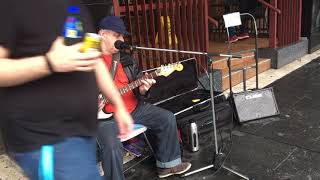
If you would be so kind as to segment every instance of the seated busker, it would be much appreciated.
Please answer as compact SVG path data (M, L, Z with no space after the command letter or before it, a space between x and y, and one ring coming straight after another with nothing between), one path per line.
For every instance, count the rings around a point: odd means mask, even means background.
M120 92L125 103L127 110L131 113L134 123L143 125L148 128L147 133L151 137L150 142L154 150L158 175L161 178L167 177L176 174L182 174L189 170L191 166L191 163L182 161L175 116L171 112L143 101L143 97L149 89L156 81L153 79L141 80L141 85L132 90L124 92ZM119 62L114 72L114 83L119 89L125 87L131 82L144 75L139 70L137 62L129 54L120 52L114 47L114 43L118 40L124 41L124 35L129 35L125 28L124 23L119 17L113 16L107 16L100 23L100 27L99 34L102 38L101 48L103 55L103 59L107 68L112 72L112 57L116 58L118 53ZM115 126L113 121L101 121L98 130L98 142L102 151L102 162L105 178L114 180L119 179L124 179L123 170L122 144L117 137L117 127ZM114 108L112 104L106 104L104 107L104 111L108 113L114 112Z

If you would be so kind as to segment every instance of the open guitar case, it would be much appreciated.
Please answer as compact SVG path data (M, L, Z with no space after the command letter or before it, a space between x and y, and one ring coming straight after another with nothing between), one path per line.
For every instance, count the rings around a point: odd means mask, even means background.
M208 132L212 132L213 128L212 119L212 113L210 91L204 88L197 76L196 60L195 58L179 61L183 66L183 71L175 71L167 77L160 76L155 78L157 83L153 85L146 100L146 101L173 112L176 117L177 125L179 131L183 142L188 139L189 133L189 125L193 122L197 123L198 135L201 135ZM219 128L232 122L233 114L232 109L222 92L214 91L215 103L216 123L218 128Z

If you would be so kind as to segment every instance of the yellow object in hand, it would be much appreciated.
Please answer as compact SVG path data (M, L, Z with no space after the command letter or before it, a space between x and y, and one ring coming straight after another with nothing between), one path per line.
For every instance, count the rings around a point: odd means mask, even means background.
M82 47L80 48L80 52L87 52L91 50L96 50L100 51L101 38L98 34L92 33L86 33L84 39Z

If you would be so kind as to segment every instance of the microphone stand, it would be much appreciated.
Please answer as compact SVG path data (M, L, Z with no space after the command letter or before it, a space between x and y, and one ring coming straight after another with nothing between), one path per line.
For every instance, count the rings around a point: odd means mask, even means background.
M223 162L224 154L221 152L219 152L218 144L217 135L216 118L214 108L214 103L213 84L213 77L212 64L213 60L207 54L208 62L208 72L210 75L210 82L209 80L210 90L211 103L212 111L212 118L214 129L214 137L215 149L215 153L213 159L212 164L206 166L192 171L185 174L180 177L186 177L196 173L204 171L208 169L215 168L213 169L217 170L220 168L222 168L244 179L248 180L250 179L246 176L227 167L223 165L224 160ZM241 56L236 56L236 57L231 55L227 55L223 57L236 58L241 58Z
M129 50L134 50L138 49L142 50L163 51L167 52L182 53L199 55L203 55L206 56L208 63L208 72L210 75L210 82L209 80L210 92L211 103L212 113L212 118L214 133L214 139L215 151L213 160L212 164L201 168L190 172L183 175L180 177L184 177L212 168L219 169L220 167L225 169L247 180L249 180L249 178L219 163L223 163L222 159L224 155L224 154L219 152L217 133L216 121L215 108L214 100L213 77L212 64L213 60L210 56L219 56L231 58L243 58L239 55L225 54L213 53L201 52L193 51L189 51L170 49L153 48L145 47L133 46L129 46Z
M247 13L242 13L239 15L243 16L247 15L249 16L253 19L255 31L255 60L256 66L255 64L256 72L256 87L258 90L258 49L257 36L258 38L257 32L257 28L255 18L251 14ZM219 169L219 164L221 161L223 157L223 154L218 152L216 147L216 154L215 158L219 158L214 160L213 164L185 174L183 177L188 176L195 173L203 171L210 168L218 168L214 166L218 166ZM231 73L232 73L231 66L231 57L228 57L228 61L227 61L229 72L229 79L230 89L230 93L231 99L233 97ZM249 180L249 178L248 177L237 172L227 167L222 164L221 167L222 168L227 170L243 178L244 179ZM230 41L228 44L228 53L230 53ZM227 27L226 29L228 38L229 38L229 31ZM245 81L244 79L244 90L246 90L246 86ZM212 74L210 77L210 84L212 81ZM245 74L245 68L244 70L244 76ZM215 141L217 141L217 138L215 138ZM218 159L218 163L217 161Z
M240 16L248 16L252 19L254 27L255 39L255 47L254 51L255 55L254 54L255 60L255 66L245 67L242 69L243 73L243 90L246 91L246 70L250 68L255 68L255 75L256 73L255 81L256 85L255 89L258 90L259 88L258 83L259 85L258 73L259 75L259 67L258 62L259 64L258 57L258 33L257 26L255 18L252 14L248 13L240 13ZM233 93L234 95L232 88L232 78L231 59L229 58L228 57L227 64L229 71L228 70L229 77L230 95L233 101ZM232 43L228 42L228 53L231 53L231 44ZM226 28L227 36L228 40L230 37L230 35L229 28ZM236 71L238 71L237 69Z

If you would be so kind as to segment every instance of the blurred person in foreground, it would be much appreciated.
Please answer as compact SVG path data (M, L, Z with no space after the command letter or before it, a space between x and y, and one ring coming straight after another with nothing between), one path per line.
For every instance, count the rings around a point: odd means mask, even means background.
M173 113L144 101L144 96L148 95L148 91L156 81L153 79L143 79L141 85L135 89L129 91L122 95L126 108L131 114L135 123L144 125L148 128L147 133L151 137L150 141L155 153L156 164L159 178L163 178L177 174L182 174L190 169L192 163L186 162L182 162L180 147L175 117ZM119 53L119 51L114 45L117 40L124 41L124 35L129 35L122 20L116 16L108 16L101 20L99 29L99 34L102 38L101 48L105 65L111 71L113 58L117 57L119 55L118 61L120 62L115 70L114 83L119 88L126 86L131 82L141 78L143 75L139 68L137 61L128 54L124 52ZM111 121L101 121L98 130L98 142L102 150L102 162L105 175L105 179L111 180L119 180L124 179L122 165L123 161L122 156L122 150L120 141L114 135L117 130ZM112 104L107 104L104 108L104 112L113 113L115 109ZM112 128L114 132L111 131Z
M96 164L96 148L95 139L97 128L97 120L98 88L115 106L115 116L120 130L119 137L126 137L132 131L132 119L126 110L118 92L114 86L107 70L102 60L100 52L79 53L81 43L70 46L65 46L61 37L63 26L67 16L67 9L69 5L76 5L81 7L81 18L84 28L84 32L95 32L91 24L89 15L77 0L30 0L26 1L12 0L2 2L0 6L0 20L1 24L0 33L0 110L1 128L7 151L10 155L31 179L38 179L38 168L42 145L50 145L54 147L54 179L91 179L101 179Z

